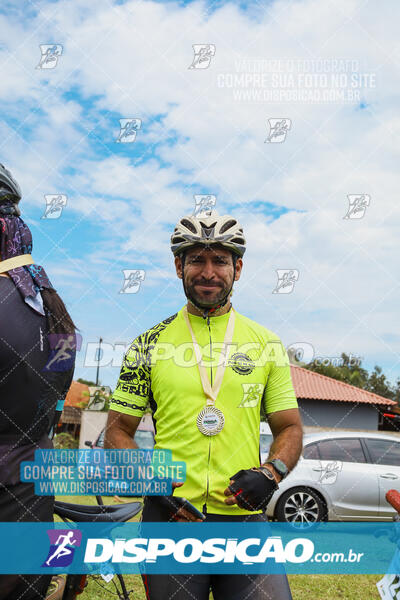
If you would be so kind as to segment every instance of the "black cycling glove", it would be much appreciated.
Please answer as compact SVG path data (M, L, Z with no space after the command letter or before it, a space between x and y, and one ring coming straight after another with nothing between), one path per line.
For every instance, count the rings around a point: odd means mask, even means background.
M250 511L260 510L265 511L270 500L273 494L278 488L278 486L271 471L264 467L260 467L239 471L234 475L229 478L234 482L227 487L236 498L239 507Z

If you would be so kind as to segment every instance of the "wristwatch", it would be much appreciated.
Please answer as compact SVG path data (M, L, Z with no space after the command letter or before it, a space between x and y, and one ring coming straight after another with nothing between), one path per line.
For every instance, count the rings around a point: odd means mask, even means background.
M272 459L266 462L266 464L270 464L274 467L277 472L281 477L283 479L289 474L289 470L288 468L282 460L278 459Z

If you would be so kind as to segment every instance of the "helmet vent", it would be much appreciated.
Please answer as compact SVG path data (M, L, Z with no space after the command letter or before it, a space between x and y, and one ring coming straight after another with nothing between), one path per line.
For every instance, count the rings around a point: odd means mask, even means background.
M224 223L220 229L220 234L224 233L233 226L237 224L238 223L234 220L229 220L225 224Z
M200 220L200 224L203 229L212 229L216 227L217 222L212 223L211 225L207 225L207 224L201 221Z
M196 233L196 229L194 225L187 219L182 219L181 222L181 224L191 231L192 233Z

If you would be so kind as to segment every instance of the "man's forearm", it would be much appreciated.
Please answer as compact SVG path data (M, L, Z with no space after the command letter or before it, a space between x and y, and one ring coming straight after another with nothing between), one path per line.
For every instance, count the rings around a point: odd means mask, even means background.
M125 431L119 428L113 427L106 431L104 446L107 449L134 449L139 447L132 437Z
M295 467L301 454L302 448L302 442L303 434L301 426L297 425L290 425L278 434L271 445L268 458L264 465L271 459L278 458L284 462L290 471ZM278 480L280 477L274 469L274 474L278 475ZM272 467L268 464L268 468Z

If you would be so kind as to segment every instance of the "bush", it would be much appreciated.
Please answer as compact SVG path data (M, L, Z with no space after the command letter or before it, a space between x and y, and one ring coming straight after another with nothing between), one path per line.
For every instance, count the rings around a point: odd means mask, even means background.
M79 444L79 440L74 438L72 434L66 432L62 432L54 436L53 443L55 449L73 449L78 448Z

